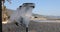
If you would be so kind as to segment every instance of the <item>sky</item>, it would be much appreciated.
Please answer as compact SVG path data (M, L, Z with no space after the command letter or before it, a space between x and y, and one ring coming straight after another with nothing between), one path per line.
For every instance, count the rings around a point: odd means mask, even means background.
M41 15L54 16L60 16L60 0L11 0L11 4L7 1L3 4L7 7L6 8L10 9L15 10L21 5L24 3L35 3L35 7L32 12L33 13Z

